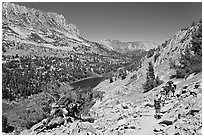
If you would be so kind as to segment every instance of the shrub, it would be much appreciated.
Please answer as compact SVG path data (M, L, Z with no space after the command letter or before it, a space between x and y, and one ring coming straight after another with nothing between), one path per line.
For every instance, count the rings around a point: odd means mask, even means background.
M4 115L2 115L2 130L3 132L7 132L8 128L8 120L6 116Z
M193 21L191 25L191 27L195 26L197 24Z
M102 100L103 96L104 98L104 93L106 92L97 91L93 91L93 97L94 99L98 99Z
M172 69L176 68L175 61L172 59L170 59L169 62L170 69Z
M185 27L180 30L182 31L189 29L187 28L189 27Z
M123 80L126 78L127 74L125 73L123 73L123 75L121 77L122 81Z
M166 39L164 43L162 43L162 47L165 48L167 45L168 41Z
M133 74L131 77L131 79L133 79L137 78L137 74Z
M176 70L176 74L175 77L178 78L185 78L185 77L187 74L185 69L179 68Z
M172 75L168 77L171 79L176 78L176 75Z
M35 109L27 110L19 116L19 118L21 121L21 126L24 128L29 129L34 125L38 123L45 118L46 118L46 116L43 111L39 108L37 109Z
M150 49L147 54L147 58L149 58L153 56L155 51L154 49Z
M154 88L155 84L155 81L153 79L149 79L148 77L147 81L143 84L144 93L149 91Z
M156 85L154 86L156 87L162 84L163 82L164 81L160 80L158 76L157 76L155 80Z

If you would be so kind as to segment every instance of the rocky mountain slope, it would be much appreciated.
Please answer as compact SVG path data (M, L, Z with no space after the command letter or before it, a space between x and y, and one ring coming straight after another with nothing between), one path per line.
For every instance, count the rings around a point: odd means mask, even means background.
M148 51L151 49L158 47L158 44L151 42L147 41L143 41L129 42L122 42L118 40L113 40L107 39L100 42L102 43L100 44L105 45L103 46L109 50L113 50L121 53L126 53L135 51L139 50L143 50Z

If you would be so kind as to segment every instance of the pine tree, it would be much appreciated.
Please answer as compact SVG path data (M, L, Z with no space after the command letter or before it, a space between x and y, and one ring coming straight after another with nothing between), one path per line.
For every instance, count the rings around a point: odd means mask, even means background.
M143 86L144 92L146 92L152 89L156 86L155 79L154 68L152 63L150 61L149 64L147 71L147 74L146 81Z
M150 79L155 80L154 69L152 62L149 62L149 65L147 71L148 71L147 74L148 75Z
M196 25L197 24L193 21L191 25L191 27Z
M202 56L202 24L199 24L199 26L195 33L192 34L192 40L191 41L192 45L191 50L195 52L193 53L201 56Z

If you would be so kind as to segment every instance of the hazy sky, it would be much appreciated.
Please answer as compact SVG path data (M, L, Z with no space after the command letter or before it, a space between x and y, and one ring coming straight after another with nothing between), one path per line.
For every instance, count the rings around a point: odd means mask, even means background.
M40 9L45 11L54 12L64 15L68 23L72 23L76 25L82 35L89 40L98 41L106 39L115 39L123 41L138 41L138 40L155 42L159 44L173 36L177 31L184 27L191 25L193 21L198 21L202 16L202 3L180 3L176 2L168 3L157 3L159 2L149 3L136 2L130 3L131 2L126 3L122 2L112 3L102 3L98 2L94 3L86 3L78 2L74 3L66 2L53 3L43 2L37 2L33 3L17 3L17 4L32 8Z

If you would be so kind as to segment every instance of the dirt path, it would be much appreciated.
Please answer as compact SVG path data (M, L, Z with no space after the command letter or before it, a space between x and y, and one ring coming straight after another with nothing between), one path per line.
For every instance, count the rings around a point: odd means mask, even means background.
M149 112L142 116L141 119L141 128L137 133L137 135L154 135L153 128L154 130L154 127L157 123L156 119L154 117L154 111L153 109L149 109Z

